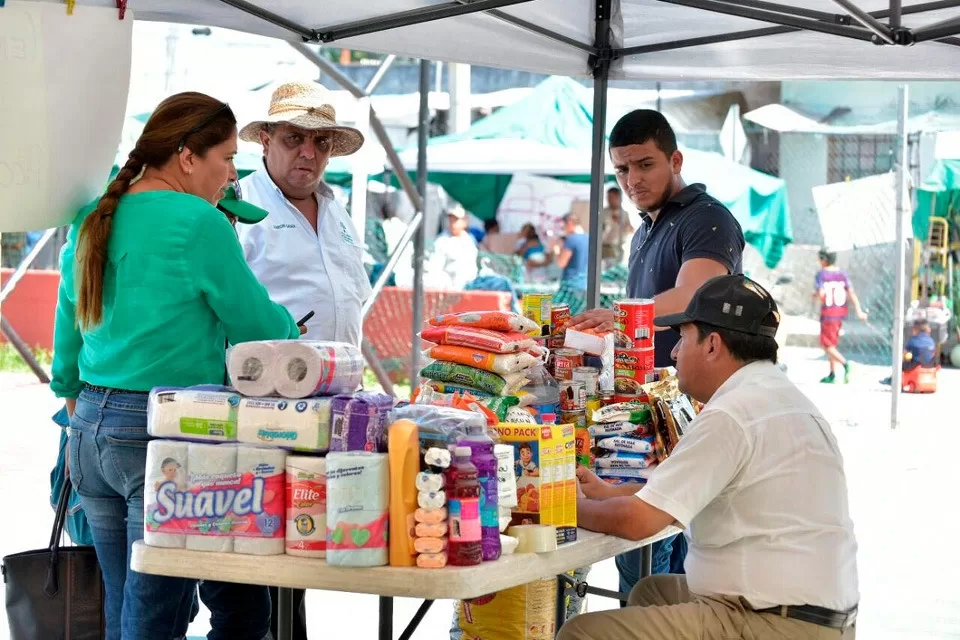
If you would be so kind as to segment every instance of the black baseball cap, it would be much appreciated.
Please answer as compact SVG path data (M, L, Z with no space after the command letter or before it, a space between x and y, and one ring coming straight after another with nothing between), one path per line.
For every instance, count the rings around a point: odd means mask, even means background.
M217 208L226 213L234 216L241 222L249 224L255 224L267 217L268 213L267 211L248 202L241 200L238 193L239 187L238 183L234 182L226 189L224 197L217 203Z
M756 336L775 337L780 321L780 315L775 301L766 290L754 281L744 275L726 275L710 279L697 290L684 312L655 318L655 326L676 328L684 324L700 322L724 329Z

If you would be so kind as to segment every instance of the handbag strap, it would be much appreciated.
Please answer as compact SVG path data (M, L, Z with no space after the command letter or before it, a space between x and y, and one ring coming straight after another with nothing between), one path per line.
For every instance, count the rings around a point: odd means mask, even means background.
M69 474L69 468L67 468L61 489L49 545L50 552L55 552L62 537L64 527L68 508L70 493L72 486Z

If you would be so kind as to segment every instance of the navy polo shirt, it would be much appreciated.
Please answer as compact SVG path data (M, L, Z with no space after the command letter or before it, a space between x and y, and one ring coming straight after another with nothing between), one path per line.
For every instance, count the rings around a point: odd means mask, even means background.
M676 281L681 265L689 259L705 258L714 260L725 266L730 274L742 273L742 255L745 243L741 227L729 210L720 202L707 193L703 184L692 184L677 192L661 209L655 222L647 215L643 215L643 222L631 241L627 295L632 298L651 298L676 286ZM670 355L679 338L679 333L672 329L655 332L656 366L663 367L674 365Z

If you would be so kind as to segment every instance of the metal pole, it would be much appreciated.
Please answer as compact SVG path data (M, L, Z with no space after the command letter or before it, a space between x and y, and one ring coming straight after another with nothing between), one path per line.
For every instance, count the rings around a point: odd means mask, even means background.
M851 16L855 20L868 29L887 44L892 45L894 41L891 29L866 12L849 0L834 0L834 2L846 10Z
M57 234L58 228L53 228L47 230L34 246L29 254L23 258L12 275L0 290L0 303L2 303L12 292L23 277L31 264L34 262L50 239Z
M592 142L589 241L586 308L591 309L598 307L600 299L600 272L601 224L600 215L605 173L605 136L608 78L612 52L610 48L610 30L611 0L597 0L595 17L596 27L595 45L600 53L594 67L593 98L593 138Z
M893 29L899 28L901 26L902 10L902 4L901 0L889 0L889 26Z
M430 61L423 59L420 63L420 73L419 84L420 100L418 138L417 186L422 206L420 211L424 216L418 228L414 243L414 275L412 309L412 328L411 373L410 377L411 389L417 388L419 382L420 342L417 334L421 329L423 322L424 292L423 273L423 265L426 237L426 227L427 183L427 149L430 121L429 99L430 79Z
M423 221L423 213L418 211L408 224L396 248L389 258L384 268L377 281L373 284L371 295L363 305L361 309L361 316L364 320L374 305L375 301L385 286L390 276L394 271L404 251L414 237L415 232L418 230Z
M30 350L10 324L4 317L0 316L0 333L4 334L10 343L33 372L38 378L40 382L46 384L50 382L50 379L45 371L35 358Z
M396 54L390 54L381 62L373 76L364 89L364 93L371 95L379 84L389 69L392 65L396 58Z
M900 414L900 400L902 388L902 371L905 315L907 250L906 243L908 212L905 202L908 192L907 178L908 144L906 131L909 106L909 85L901 85L899 89L897 132L896 185L896 242L897 252L895 298L893 309L894 316L891 388L892 392L891 409L891 428L895 429L899 426Z

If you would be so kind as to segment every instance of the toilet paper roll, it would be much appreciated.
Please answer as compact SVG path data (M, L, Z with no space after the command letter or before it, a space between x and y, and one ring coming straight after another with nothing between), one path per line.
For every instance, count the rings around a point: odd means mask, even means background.
M342 393L352 393L361 386L364 363L360 350L354 345L336 342L282 341L275 344L276 356L276 389L281 396L296 399L322 395L334 395Z
M148 406L147 427L148 432L152 437L203 442L237 442L237 411L240 400L239 395L222 387L210 386L187 388L156 388L150 393Z
M297 456L288 456L286 466L286 554L294 556L317 558L324 558L326 554L326 499L327 495L326 478L326 459L317 457Z
M183 490L186 486L188 458L188 443L163 440L154 440L149 442L147 449L144 491L144 542L150 546L166 548L186 548L186 536L181 533L169 533L162 529L177 530L178 524L174 522L161 525L157 518L160 507L157 498L158 491L164 483L171 483L174 490Z
M257 341L237 344L231 347L227 359L227 369L232 385L245 396L271 396L277 394L276 382L277 348L278 341Z
M238 440L244 444L254 444L265 445L307 453L325 453L330 447L332 398L314 398L294 401L283 398L243 398L239 404L237 423Z
M235 553L260 556L283 555L285 550L285 484L287 451L274 448L239 445L237 449L236 469L245 486L257 479L263 480L263 507L261 513L247 516L249 524L244 527L243 535L235 529L234 548Z
M334 452L327 455L327 545L326 560L329 565L361 567L383 566L388 563L387 535L389 495L389 466L386 454L363 452Z
M439 492L445 486L445 480L443 475L427 471L418 473L415 486L421 492Z
M190 443L188 447L187 480L187 489L196 492L206 489L212 490L224 485L237 483L237 446L229 444L219 445ZM186 543L186 549L199 551L232 552L234 547L233 538L229 533L232 528L231 522L226 519L209 518L198 523L197 528L188 532Z
M428 492L420 491L418 494L418 505L424 509L436 509L442 507L446 504L446 496L444 492Z

